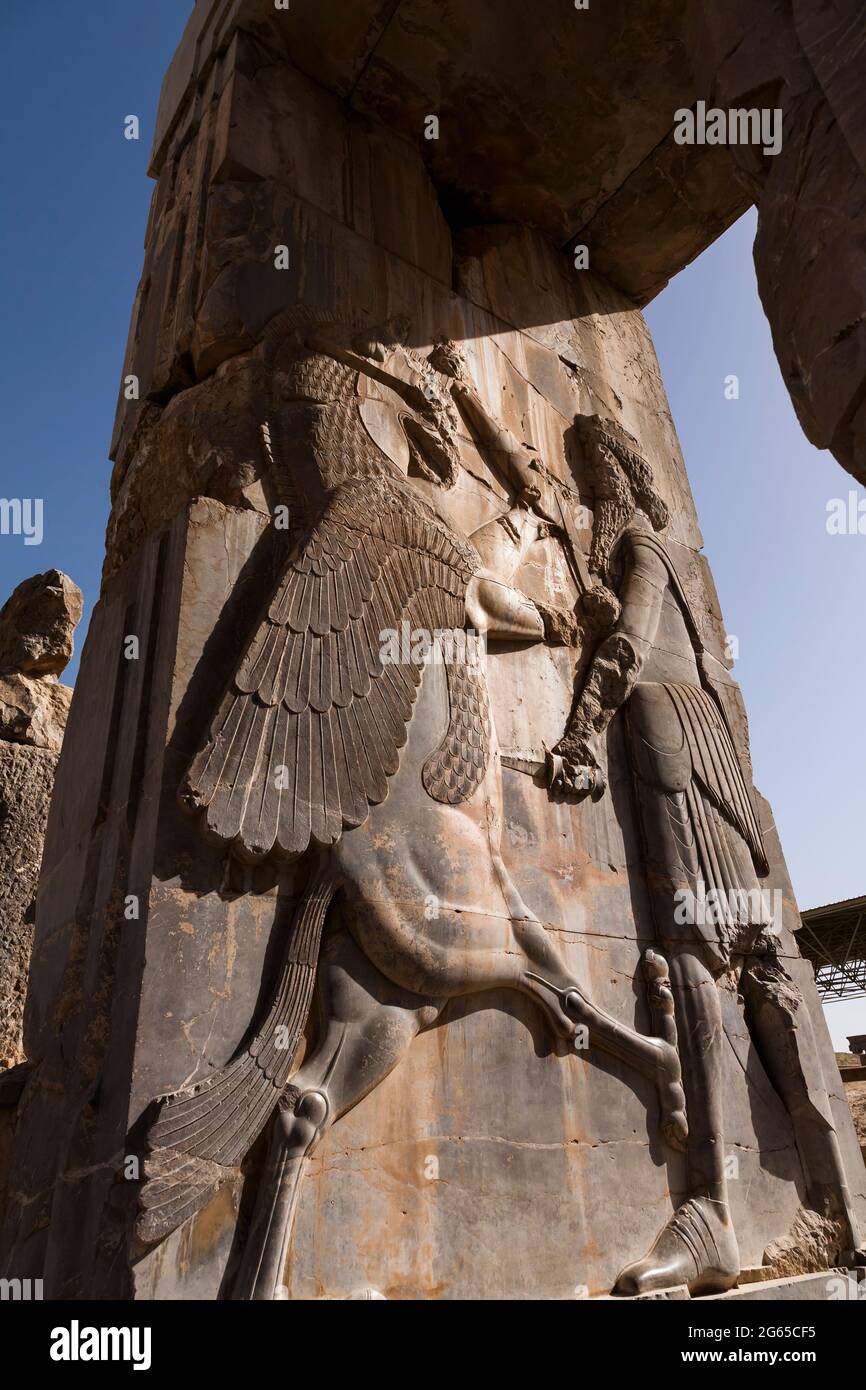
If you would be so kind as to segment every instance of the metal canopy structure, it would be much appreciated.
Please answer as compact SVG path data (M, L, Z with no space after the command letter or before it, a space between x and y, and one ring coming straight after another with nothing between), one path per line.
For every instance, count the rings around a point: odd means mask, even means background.
M801 915L802 925L796 934L801 952L813 964L818 991L822 1000L866 998L866 895L806 910Z

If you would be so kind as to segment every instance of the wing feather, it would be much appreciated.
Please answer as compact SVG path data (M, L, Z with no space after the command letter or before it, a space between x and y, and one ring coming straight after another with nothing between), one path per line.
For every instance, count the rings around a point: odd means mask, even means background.
M286 854L302 853L309 843L311 830L311 789L310 710L304 710L295 717L295 737L293 745L287 748L287 793L281 800L279 843Z
M197 810L209 803L224 773L228 757L244 715L244 702L229 694L224 699L212 726L210 737L197 755L190 769L186 803L189 809Z
M269 673L272 669L275 660L278 665L282 650L279 629L268 623L262 624L254 637L237 673L236 682L238 689L244 693L261 692L267 686Z
M311 842L333 845L345 829L363 823L370 806L381 802L398 767L422 674L420 654L396 662L383 660L385 634L419 622L431 631L464 627L466 585L480 561L468 541L454 533L410 484L389 478L355 479L337 488L308 536L291 555L239 662L237 670L181 789L185 805L204 812L209 832L252 860L272 853L290 857L303 853ZM435 755L437 789L451 802L471 793L486 768L486 743L476 678L451 687L450 729Z

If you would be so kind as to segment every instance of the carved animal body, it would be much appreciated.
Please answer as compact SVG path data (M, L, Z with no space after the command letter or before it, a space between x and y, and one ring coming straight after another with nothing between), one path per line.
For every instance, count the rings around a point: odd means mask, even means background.
M591 1040L656 1080L666 1134L679 1145L686 1134L679 1065L659 957L646 962L661 1036L645 1037L592 1006L541 924L520 897L501 857L502 803L501 769L481 659L421 664L381 662L382 634L408 621L415 629L463 631L467 587L481 560L380 453L374 471L337 481L319 518L290 557L184 784L183 799L202 816L207 833L246 858L307 856L308 884L290 930L283 974L253 1040L228 1066L196 1087L162 1099L150 1131L138 1235L157 1241L196 1211L236 1169L276 1107L278 1111L235 1298L279 1297L302 1164L324 1131L392 1071L418 1032L433 1025L451 997L513 987L535 999L556 1036L572 1041L583 1024ZM367 458L371 443L339 400L340 447L347 461ZM288 1085L297 1044L306 1024L316 983L319 1019L314 1048ZM322 928L332 907L324 951L318 952ZM533 528L523 527L517 543L529 546Z

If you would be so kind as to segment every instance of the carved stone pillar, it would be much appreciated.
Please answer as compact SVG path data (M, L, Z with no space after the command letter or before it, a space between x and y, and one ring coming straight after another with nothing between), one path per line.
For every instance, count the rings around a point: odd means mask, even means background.
M519 942L529 916L565 973L633 1048L654 1033L642 957L656 941L623 722L614 718L605 742L606 793L579 801L551 793L538 769L561 734L598 639L580 606L593 525L591 469L574 417L610 416L640 444L671 517L664 540L696 621L709 679L747 775L749 751L741 699L724 662L724 629L651 339L635 305L593 270L581 271L546 235L516 223L452 230L416 146L303 75L261 31L236 33L188 86L161 124L145 262L123 375L139 388L118 409L105 587L87 639L48 830L27 1021L27 1052L36 1065L21 1102L3 1245L5 1269L45 1280L47 1296L210 1298L237 1296L242 1258L256 1230L256 1198L273 1178L267 1129L236 1162L218 1158L214 1195L157 1242L140 1223L141 1166L157 1097L203 1086L249 1050L274 991L307 865L239 862L178 805L178 790L287 564L280 507L317 525L333 476L400 476L452 536L489 538L488 522L525 548L511 582L541 622L534 640L490 642L485 670L502 780L502 812L489 820L489 849L473 864L464 832L412 841L432 803L413 760L429 753L412 721L384 811L405 810L401 830L371 836L367 896L378 903L416 860L437 866L442 882L507 881L512 892L502 940ZM288 1298L564 1298L607 1294L623 1266L643 1252L685 1192L685 1160L662 1139L662 1100L652 1079L603 1046L576 1047L565 1035L569 989L548 992L546 1011L527 988L451 989L482 933L455 911L463 937L446 984L398 1066L334 1122L308 1156L292 1124L322 1125L326 1101L286 1089L276 1116L298 1143L281 1157L304 1168L280 1279ZM735 988L724 995L726 1137L740 1164L730 1195L744 1266L759 1265L765 1248L797 1220L804 1176L789 1117L749 1043ZM448 391L441 344L460 347L479 420L494 421L489 442L459 414L433 451L422 385ZM814 1065L839 1079L820 1011L790 932L798 917L768 809L760 803L773 884L784 896L784 939L818 1037ZM359 926L346 903L344 875L321 949L325 967ZM503 442L532 459L517 484L502 472ZM325 998L305 1040L311 1057L327 1033L330 1003ZM447 491L430 468L454 447L460 464ZM845 1156L858 1156L843 1101L833 1100ZM414 921L422 946L440 905L433 893ZM574 640L550 634L563 611L577 615ZM420 700L441 698L424 675Z

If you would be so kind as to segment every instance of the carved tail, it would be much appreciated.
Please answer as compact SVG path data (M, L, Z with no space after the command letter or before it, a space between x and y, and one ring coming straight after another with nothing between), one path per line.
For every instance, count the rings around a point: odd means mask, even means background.
M314 874L296 911L281 972L265 1017L251 1041L232 1061L204 1081L159 1099L159 1110L148 1131L143 1186L139 1195L141 1211L135 1228L140 1239L151 1244L165 1237L201 1208L224 1182L237 1175L241 1161L267 1122L287 1082L312 1001L322 929L336 886L327 860Z

